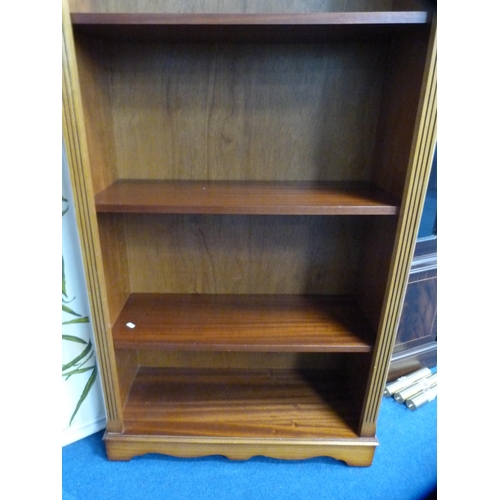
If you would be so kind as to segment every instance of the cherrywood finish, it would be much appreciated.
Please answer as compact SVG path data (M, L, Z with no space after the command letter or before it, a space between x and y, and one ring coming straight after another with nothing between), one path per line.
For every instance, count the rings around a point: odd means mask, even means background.
M130 279L129 279L127 250L125 236L125 227L123 219L119 214L107 214L105 219L101 216L99 223L99 233L100 243L102 250L102 258L104 265L104 276L107 289L114 291L109 295L108 300L109 319L111 324L115 322L118 315L122 309L130 293Z
M123 180L117 182L95 196L96 212L149 213L238 214L296 215L393 215L397 213L397 205L394 199L373 186L362 184L322 182L260 182L256 181L236 182L170 181L153 181Z
M138 352L134 350L115 350L116 366L119 377L121 405L123 407L128 397L129 392L139 367Z
M151 453L160 453L189 458L210 455L221 455L233 460L246 460L257 455L262 455L278 459L301 460L321 456L331 457L343 461L352 466L370 466L379 440L375 438L336 439L323 440L313 439L289 439L229 438L185 437L158 435L135 435L111 433L107 432L104 437L108 458L112 460L129 460L136 456Z
M315 216L181 215L146 214L124 214L130 291L134 293L240 294L288 294L351 295L355 293L362 245L366 242L366 223L373 217L345 216L337 217ZM98 214L100 218L117 214Z
M122 434L106 433L105 438L108 455L114 460L126 460L143 453L158 452L190 457L216 453L235 459L247 459L256 454L264 453L269 456L290 459L301 459L324 455L343 460L352 465L371 465L377 439L359 439L354 431L356 416L352 411L341 374L316 370L298 371L294 370L230 370L140 368L138 372L125 407L125 430Z
M136 354L139 366L146 367L181 368L192 368L239 369L286 370L333 370L343 374L348 366L355 366L357 371L369 361L370 353L362 355L358 352L348 353L276 351L272 352L260 351L223 351L191 350L173 351L168 349L154 350L145 348L132 351ZM130 352L120 348L120 352Z
M390 241L394 241L397 230L398 219L385 217L370 222L367 226L365 239L367 243L361 247L361 252L359 260L359 280L356 291L360 304L372 327L376 332L379 328L380 314L383 309L386 289L386 281L388 276L393 255L393 248L386 243Z
M113 114L112 109L113 99L112 90L109 85L106 71L101 70L108 65L107 51L103 49L102 44L96 43L92 40L82 40L75 43L75 57L78 61L78 74L80 82L82 108L87 146L88 161L92 179L92 185L94 193L104 189L118 178L117 151L115 144L112 118Z
M235 459L258 454L292 459L326 455L357 465L370 465L376 445L376 421L403 299L435 140L436 78L435 27L428 9L412 10L418 2L356 1L356 12L343 12L353 4L325 0L264 2L245 1L161 3L72 0L73 17L64 10L64 128L75 195L108 419L105 443L110 459L127 459L136 454L159 452L188 457L220 453ZM333 300L334 295L353 296L355 301ZM135 329L122 329L126 320L137 324Z
M277 26L290 25L294 26L301 25L350 25L361 24L370 26L404 24L421 24L428 23L430 19L429 15L426 11L412 12L399 11L397 12L335 12L276 14L270 13L261 14L257 13L240 13L234 14L226 13L222 14L216 13L189 14L133 13L73 13L71 17L73 25L101 25L110 26L114 25L118 27L130 25L157 25L168 26L191 25L203 27L213 25L219 26L232 25L236 26L249 25L268 25Z
M353 301L344 298L319 296L267 295L216 295L132 294L113 327L114 348L168 349L173 350L287 351L312 352L369 352L372 347L366 338L370 338L368 325ZM133 323L136 327L128 328L127 323Z
M406 285L425 197L436 140L437 102L436 94L437 88L437 64L436 25L434 21L427 46L424 72L422 78L422 85L415 118L414 129L404 190L405 195L402 203L387 285L383 304L374 356L363 408L360 429L360 436L373 436L376 429L376 421L385 384L388 375L391 355L403 302Z
M88 285L89 301L99 362L99 371L103 389L107 415L107 430L114 432L120 432L122 428L122 405L120 400L119 377L117 371L110 329L106 327L110 324L103 265L100 255L100 248L96 215L93 209L92 183L90 172L89 146L87 140L81 90L75 53L76 54L67 4L63 1L62 89L63 101L62 117L64 141L67 153L69 170L74 197L76 221L81 240L81 247L86 281Z
M382 93L377 138L375 142L373 180L387 192L400 197L407 187L408 158L412 157L415 129L410 125L415 123L419 103L422 98L421 75L428 59L428 26L421 33L399 37L391 41L388 46L387 68ZM384 305L385 295L385 285L393 257L393 249L386 243L395 239L398 231L397 222L392 220L385 220L371 226L369 244L363 248L361 282L359 292L363 306L373 325L377 328ZM406 274L409 248L405 248L405 261L400 261L399 273ZM405 231L414 232L414 225L407 225ZM403 241L411 242L407 232ZM427 158L423 157L422 166L426 165ZM414 187L420 187L418 182Z
M230 40L234 42L292 42L327 41L380 36L401 33L410 26L428 23L430 18L426 12L358 12L290 14L217 14L213 13L199 14L98 14L76 13L71 17L76 31L99 36L118 38L162 39L171 41Z
M138 435L151 434L179 436L196 436L262 438L314 438L327 439L333 436L337 438L356 438L357 416L351 410L341 374L315 370L300 372L284 370L233 370L140 368L130 391L124 410L125 433Z
M95 165L98 171L92 173L95 185L103 186L95 194L110 184L103 184L101 169L106 171L106 181L121 179L133 179L223 181L371 181L374 149L386 57L386 41L369 44L356 41L340 44L263 44L142 42L138 44L126 41L94 40L84 36L77 36L78 45L95 66L94 70L109 76L104 84L111 99L109 112L102 113L90 107L91 123L106 119L102 126L113 131L113 147L116 152L116 165ZM394 197L400 201L401 192Z
M429 69L425 67L429 62L429 32L432 26L426 25L415 34L402 36L394 39L388 45L387 67L381 100L381 110L374 154L374 159L376 166L373 171L375 183L388 192L396 195L404 191L407 180L407 160L412 150L416 146L414 132L410 124L414 123L419 113L419 105L423 96L420 75ZM404 86L405 92L400 92Z
M260 0L224 0L224 2L208 0L166 0L160 2L156 0L146 0L139 2L135 0L69 0L71 12L104 13L168 13L172 14L189 13L223 13L227 14L242 13L266 13L270 14L283 13L332 12L357 11L422 10L426 10L426 5L421 2L410 0L351 0L347 6L345 0L274 0L270 2L264 2ZM396 2L397 8L392 7Z

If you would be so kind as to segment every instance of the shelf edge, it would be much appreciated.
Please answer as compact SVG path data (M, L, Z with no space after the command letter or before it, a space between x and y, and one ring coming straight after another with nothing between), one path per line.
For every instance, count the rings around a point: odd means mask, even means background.
M72 25L99 25L144 26L148 25L165 26L173 25L184 26L212 26L265 25L269 26L276 25L290 26L305 25L326 25L337 26L360 25L388 25L411 24L425 24L430 23L431 17L427 11L378 11L376 12L332 12L289 14L260 14L256 13L230 14L207 13L203 14L170 14L158 13L154 14L140 13L90 13L72 12L71 17Z

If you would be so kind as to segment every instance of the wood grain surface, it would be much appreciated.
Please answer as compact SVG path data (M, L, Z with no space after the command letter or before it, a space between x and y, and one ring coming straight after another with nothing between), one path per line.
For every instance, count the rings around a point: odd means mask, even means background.
M95 196L96 210L100 212L143 213L259 214L318 215L393 215L397 213L397 205L394 199L367 183L360 184L323 182L231 182L175 181L148 181L131 180L117 182Z
M291 438L287 439L227 437L223 438L205 437L150 435L140 435L106 432L104 438L108 460L129 460L133 457L150 453L161 453L174 456L190 458L211 455L221 455L233 460L247 460L256 455L270 457L282 460L302 460L322 456L329 457L343 461L352 466L368 466L372 463L375 450L379 443L376 438L346 438L317 439Z
M180 436L216 436L290 438L294 437L313 438L354 438L356 421L338 375L321 371L296 372L284 370L224 370L140 368L131 389L124 411L125 432L133 434L154 434Z
M434 17L416 1L258 0L193 1L69 0L71 16L64 3L63 89L64 133L67 144L108 419L106 441L109 459L122 459L151 451L191 457L219 453L236 459L265 454L283 459L330 455L356 465L370 465L376 443L376 422L414 244L436 133L436 54ZM363 190L351 192L311 187L315 182L371 182L395 199ZM261 189L249 188L252 182L294 182L294 189ZM136 189L106 198L119 184L137 180ZM334 299L332 295L358 296L360 308ZM238 189L225 190L227 182L238 182ZM190 188L180 188L172 183L190 181ZM135 322L136 328L123 330L126 321Z
M323 216L200 215L124 214L131 293L138 293L295 294L353 295L356 289L360 252L366 242L366 223L379 216L348 216L337 217Z
M268 295L132 294L113 328L114 348L135 348L150 349L232 351L369 352L372 347L368 340L371 333L361 313L352 301L342 298L319 296ZM133 329L126 325L130 322L134 324Z
M107 13L186 13L297 13L320 12L367 11L414 10L420 10L421 6L417 2L405 0L352 0L348 2L344 0L275 0L271 1L253 0L164 0L160 1L156 0L104 0L69 0L70 12ZM396 2L399 8L393 8ZM411 4L402 6L400 4Z
M385 63L385 43L307 44L267 44L134 42L105 40L98 46L85 46L107 79L110 110L106 115L113 132L113 144L104 145L116 151L117 179L261 181L369 181L372 175L372 163ZM107 54L107 64L102 63L103 54ZM102 165L106 169L113 169L112 165Z
M430 18L426 11L395 11L375 12L327 12L274 14L276 13L185 13L181 14L163 13L72 13L71 18L74 26L85 25L92 25L115 26L119 29L128 26L170 26L199 26L204 27L212 25L220 27L229 25L236 26L254 25L259 26L284 26L288 25L295 26L305 25L309 26L324 25L338 26L347 25L364 25L368 26L408 24L423 24L429 22Z

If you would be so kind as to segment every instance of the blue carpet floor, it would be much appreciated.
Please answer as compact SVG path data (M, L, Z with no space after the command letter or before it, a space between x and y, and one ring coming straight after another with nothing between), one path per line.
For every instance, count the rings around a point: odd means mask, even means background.
M383 398L377 434L380 444L375 453L373 465L367 468L349 467L342 462L327 458L318 458L301 461L283 461L257 456L247 461L230 461L224 457L216 456L193 459L183 459L153 454L135 458L128 462L112 462L107 460L101 432L65 447L62 451L63 477L63 500L84 500L116 499L125 500L148 499L222 500L226 499L347 500L352 499L419 500L436 498L437 474L437 399L413 412L391 399Z

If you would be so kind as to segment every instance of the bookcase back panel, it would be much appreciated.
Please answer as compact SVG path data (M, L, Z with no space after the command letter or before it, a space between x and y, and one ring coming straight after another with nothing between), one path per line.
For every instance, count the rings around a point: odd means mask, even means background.
M263 180L370 180L385 61L385 43L299 44L169 44L165 42L129 43L121 41L111 47L110 95L119 179Z
M71 12L99 12L104 13L108 12L149 13L288 13L354 11L374 11L391 10L393 4L392 0L354 0L347 2L343 0L274 0L270 1L250 0L167 0L160 2L156 0L70 0Z
M181 368L231 368L254 369L339 369L344 368L346 359L350 360L351 364L355 360L356 356L344 354L320 353L271 353L261 352L257 353L247 352L203 352L148 350L140 350L134 351L130 350L125 352L136 352L139 366Z
M360 254L365 235L366 217L347 217L334 218L324 217L236 216L142 216L126 215L125 221L131 293L226 293L249 294L271 293L288 294L354 294Z

